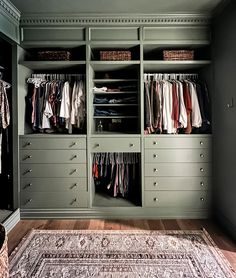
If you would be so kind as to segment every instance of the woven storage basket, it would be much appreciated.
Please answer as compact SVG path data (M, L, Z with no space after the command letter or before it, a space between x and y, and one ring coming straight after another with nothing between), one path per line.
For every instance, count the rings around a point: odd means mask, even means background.
M194 58L194 50L164 50L163 53L163 59L166 60L172 61L174 60L178 61L185 60L193 60Z
M7 238L6 232L4 226L0 224L0 277L3 278L8 278L9 276L9 272L8 255Z
M105 61L120 61L131 60L131 52L129 51L100 51L100 60Z
M71 59L71 53L68 51L38 51L37 55L39 60L46 60L63 61L67 61Z

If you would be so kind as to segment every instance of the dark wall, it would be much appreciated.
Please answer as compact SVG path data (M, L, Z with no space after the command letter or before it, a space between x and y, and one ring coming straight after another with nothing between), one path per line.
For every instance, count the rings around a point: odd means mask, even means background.
M236 238L236 1L233 1L215 20L213 26L213 50L214 72L214 91L212 92L213 112L213 154L214 162L213 173L214 179L213 183L214 201L214 212L219 220L227 227L230 233ZM227 107L233 103L234 104L232 108Z

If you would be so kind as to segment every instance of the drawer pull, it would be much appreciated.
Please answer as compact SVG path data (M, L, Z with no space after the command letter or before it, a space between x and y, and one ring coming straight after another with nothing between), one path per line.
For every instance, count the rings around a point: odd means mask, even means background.
M204 186L204 182L200 182L200 185L203 186Z
M70 174L71 175L77 172L77 169L73 169Z
M96 142L95 147L99 147L100 145L101 144L97 143Z
M156 158L159 156L156 154L154 154L153 157Z
M33 144L30 142L26 142L24 146L23 147L31 146Z
M132 143L130 143L130 147L134 147L134 144Z
M204 158L204 154L200 154L200 157L203 158Z
M77 145L77 142L71 142L73 143L69 146L72 147Z
M158 202L158 198L154 197L153 200L154 202Z
M76 159L77 157L77 155L73 155L71 159L72 160Z
M156 168L153 169L154 172L158 172L158 169Z
M204 202L202 201L206 200L202 197L200 199L200 201Z
M154 186L158 186L158 182L154 182L153 184Z
M153 145L157 145L157 142L155 141L154 140Z
M23 160L31 159L32 157L32 155L27 155Z
M25 185L23 189L25 189L32 186L34 184L31 183L29 183Z
M24 174L25 175L32 172L32 169L29 169L25 171Z
M204 145L204 142L202 141L200 141L200 145Z
M200 171L203 172L204 172L204 168L200 168Z
M28 199L25 203L25 205L26 205L32 202L32 199Z
M69 188L72 189L74 188L77 187L77 183L75 183Z
M76 203L77 199L76 198L72 200L70 204L70 205L74 205L72 204Z

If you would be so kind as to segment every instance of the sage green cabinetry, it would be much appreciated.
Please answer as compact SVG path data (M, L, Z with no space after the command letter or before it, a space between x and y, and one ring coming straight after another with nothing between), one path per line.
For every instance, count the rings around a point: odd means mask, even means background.
M20 165L21 187L21 208L24 209L35 208L39 209L46 208L54 209L63 208L73 208L88 207L87 170L86 137L67 137L51 135L49 136L42 135L30 136L20 136Z
M101 24L97 26L94 20L94 24L70 26L57 25L53 26L31 26L27 24L21 26L22 39L21 44L25 49L24 58L19 60L19 66L25 74L20 82L24 82L28 73L46 70L52 71L57 70L63 71L85 73L86 77L87 128L86 135L53 135L41 134L29 135L24 127L19 128L23 131L20 140L21 209L23 217L31 217L41 215L45 217L71 215L75 217L111 217L115 216L126 217L207 217L210 211L211 187L211 135L144 135L144 98L143 77L145 73L168 72L195 72L203 76L206 70L210 72L211 62L209 52L211 37L208 26L179 23L179 25L169 24L126 24ZM102 152L124 152L137 153L140 159L140 172L138 183L141 187L141 195L139 204L130 203L125 200L120 201L96 194L92 173L92 162L93 154ZM32 48L49 49L56 46L74 51L79 50L82 54L79 59L70 61L32 61L25 59ZM164 61L162 57L162 49L186 49L194 49L197 54L196 60L191 61ZM100 50L126 50L131 52L131 61L100 61ZM95 97L102 98L108 96L112 98L136 97L136 101L132 105L125 103L112 103L100 104L95 102ZM133 85L133 90L111 92L95 91L94 87L121 87L124 83L127 87ZM96 109L113 109L119 111L118 115L96 115ZM101 121L103 130L97 129ZM20 91L22 99L25 95ZM121 115L122 110L126 112Z
M179 135L175 136L165 135L154 136L144 138L145 142L145 149L144 153L145 161L145 168L144 197L145 207L170 207L178 209L193 209L208 210L210 205L211 169L211 137L207 135Z

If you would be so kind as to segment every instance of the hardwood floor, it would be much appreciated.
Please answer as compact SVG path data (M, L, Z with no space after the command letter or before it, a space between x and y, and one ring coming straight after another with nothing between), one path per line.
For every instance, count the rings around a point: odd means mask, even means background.
M77 230L81 229L102 230L132 230L136 229L141 230L194 230L204 228L206 229L216 244L220 249L235 270L236 272L236 243L231 240L217 224L210 220L102 220L97 220L21 220L8 235L8 248L9 254L11 253L21 240L32 228L37 229L64 229Z

